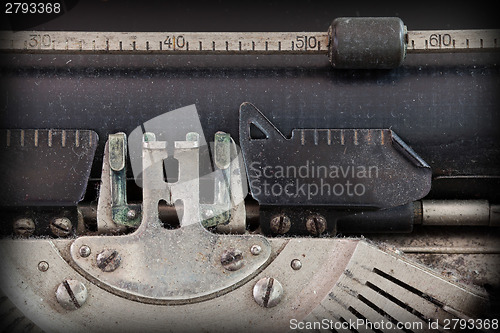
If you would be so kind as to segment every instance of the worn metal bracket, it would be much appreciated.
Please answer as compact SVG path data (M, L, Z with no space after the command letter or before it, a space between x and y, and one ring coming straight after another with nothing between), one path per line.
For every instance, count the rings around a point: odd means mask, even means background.
M166 183L163 177L163 162L168 156L166 142L156 141L154 135L147 133L143 145L143 211L141 224L135 232L129 235L109 237L90 236L77 238L70 247L71 258L81 273L109 291L134 300L158 304L180 304L214 297L232 289L256 275L271 257L271 246L265 237L254 235L220 235L209 232L201 225L202 218L199 201L199 136L195 133L189 133L186 137L186 141L175 141L174 146L174 157L179 161L179 180L174 183ZM171 230L164 228L158 217L158 203L163 200L170 204L182 201L183 211L179 229ZM104 269L99 257L105 250L114 253L113 269ZM238 264L228 270L224 257L229 252L237 253ZM229 151L227 145L230 139L226 135L220 134L221 148L226 152L218 152L224 156ZM220 167L231 171L229 164L219 157ZM80 248L90 248L92 255L83 257ZM254 245L261 249L257 256L249 251Z
M291 138L285 137L252 103L243 103L240 108L240 140L252 195L261 205L304 206L325 205L338 208L381 209L399 206L423 198L431 188L432 171L428 164L422 159L390 129L293 129ZM251 136L251 129L253 125L262 131L266 138L256 138Z

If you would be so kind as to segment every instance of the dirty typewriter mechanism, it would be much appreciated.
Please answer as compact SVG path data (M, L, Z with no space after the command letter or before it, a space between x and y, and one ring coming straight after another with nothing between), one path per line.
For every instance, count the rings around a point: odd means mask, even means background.
M2 297L0 305L8 311L3 318L9 327L51 332L194 331L201 326L204 331L285 331L296 328L354 332L459 330L468 328L486 331L498 329L498 269L500 210L498 188L500 174L498 145L493 144L480 152L492 167L470 174L446 176L437 163L420 157L426 152L410 145L391 128L303 128L297 124L289 134L273 122L272 111L246 100L240 100L238 132L230 133L224 128L205 138L194 104L156 117L129 133L117 132L100 138L93 129L4 129L0 135L2 161L0 266ZM326 54L333 68L325 70L398 68L413 53L479 51L496 52L499 30L410 32L398 18L339 18L326 33L306 33L300 38L292 33L244 34L186 33L172 41L174 46L154 42L155 33L108 36L98 34L78 36L78 32L3 33L1 51L32 53L169 53L257 53ZM99 178L89 176L98 162ZM172 132L180 133L185 139L172 139Z

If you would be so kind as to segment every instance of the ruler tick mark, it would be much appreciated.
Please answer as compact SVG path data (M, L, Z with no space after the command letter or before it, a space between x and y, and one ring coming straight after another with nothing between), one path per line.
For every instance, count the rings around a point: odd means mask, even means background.
M278 41L278 50L281 51L281 41Z
M78 147L80 146L80 142L79 135L80 137L79 130L76 130L75 133L75 146Z
M268 41L266 41L265 44L265 50L268 51Z
M10 147L11 136L11 132L12 131L8 130L6 132L6 146L9 147Z
M341 131L341 145L344 145L345 143L345 134L343 128Z
M149 51L149 41L146 41L146 50Z
M252 50L255 51L255 43L256 42L252 41Z
M186 50L189 51L189 43L190 42L186 41Z
M331 131L329 128L327 131L327 141L328 145L331 145Z
M25 132L26 131L22 130L20 132L20 141L21 147L24 147L25 143Z
M66 145L66 131L64 130L62 130L61 137L61 143L62 147L65 147Z
M230 50L229 49L229 44L227 40L225 43L226 51Z
M37 128L34 132L34 143L35 147L38 147L38 140L39 132Z
M216 45L215 41L212 41L212 51L215 51L216 47Z
M121 52L123 49L122 41L119 41L119 48Z
M133 41L132 44L133 49L135 52L136 48L136 41Z
M202 51L202 41L199 41L199 50Z
M48 133L48 146L51 147L52 147L52 134L53 136L52 130L49 130Z
M305 145L305 133L303 129L301 131L301 145Z

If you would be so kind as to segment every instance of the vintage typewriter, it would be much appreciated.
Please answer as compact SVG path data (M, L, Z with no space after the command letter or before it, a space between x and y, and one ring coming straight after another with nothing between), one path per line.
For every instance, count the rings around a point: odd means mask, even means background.
M3 332L117 332L322 331L345 332L495 331L499 328L500 188L499 30L493 14L480 4L395 5L389 8L327 2L218 4L56 1L49 3L7 3L0 40L1 57L0 204L0 303Z

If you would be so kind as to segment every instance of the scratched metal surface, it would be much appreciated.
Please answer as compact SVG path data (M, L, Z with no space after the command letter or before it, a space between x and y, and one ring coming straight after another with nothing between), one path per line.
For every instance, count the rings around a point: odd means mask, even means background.
M325 56L154 56L2 55L2 70L0 100L0 126L4 128L63 128L94 129L101 139L116 131L129 132L145 121L171 110L196 103L206 137L212 137L216 130L228 131L234 138L238 138L238 109L241 102L250 101L261 109L285 135L290 135L292 128L391 128L432 167L434 176L467 175L500 176L499 130L500 114L498 54L463 54L408 55L405 66L392 70L332 70ZM127 5L110 1L80 1L64 15L33 28L43 30L207 31L325 31L335 16L399 16L410 29L498 28L497 22L488 7L480 3L442 4L422 2L416 5L397 3L385 6L368 3L354 5L336 2L272 3L221 3L209 5L190 2L174 4L154 1L146 5L132 2ZM101 140L91 177L99 177L104 140Z

